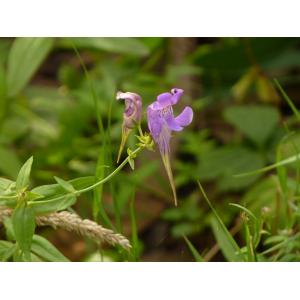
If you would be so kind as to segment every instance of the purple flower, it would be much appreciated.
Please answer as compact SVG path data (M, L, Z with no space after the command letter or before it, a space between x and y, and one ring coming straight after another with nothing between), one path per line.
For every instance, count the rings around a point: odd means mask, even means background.
M141 98L138 94L129 92L122 92L118 91L116 97L117 100L124 100L125 102L125 110L123 114L122 137L120 148L119 150L117 162L119 161L121 154L127 139L131 131L136 125L140 123L142 115L142 102Z
M184 91L181 89L175 88L171 90L171 93L165 93L161 94L157 97L157 101L148 106L147 110L148 126L151 134L154 140L158 145L171 185L173 192L175 201L175 205L177 205L177 200L175 188L173 180L173 176L171 171L169 155L170 151L170 140L172 131L181 131L183 128L191 123L193 118L193 110L187 105L182 112L176 117L174 117L173 110L172 106L176 104L180 99Z
M125 110L123 114L123 118L124 124L126 128L130 129L134 128L136 124L140 123L142 114L142 103L141 98L138 94L129 92L122 92L118 91L117 94L116 99L119 100L124 100L125 102Z

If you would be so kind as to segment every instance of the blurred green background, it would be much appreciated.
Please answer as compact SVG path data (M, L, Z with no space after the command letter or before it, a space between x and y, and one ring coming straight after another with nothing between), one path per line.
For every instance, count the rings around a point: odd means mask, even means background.
M194 261L193 257L183 237L186 236L208 261L227 261L226 252L220 250L220 241L208 207L201 197L196 181L200 180L220 216L239 244L243 244L245 237L241 225L240 211L236 207L228 206L231 202L243 204L255 214L267 213L266 226L275 236L288 228L288 218L282 215L283 208L279 204L280 185L274 178L276 172L239 178L233 175L261 168L278 160L294 155L300 145L297 119L274 85L273 79L277 78L297 108L300 94L300 38L143 38L0 38L0 176L15 179L19 169L25 160L33 154L32 186L54 183L53 175L67 180L77 177L93 175L100 177L116 168L116 158L121 136L123 104L115 100L115 95L118 90L134 92L142 95L144 108L156 99L157 95L176 87L184 89L185 93L175 113L179 113L186 104L194 109L194 122L182 132L175 134L172 140L172 164L180 206L174 207L170 187L157 150L153 153L144 151L137 159L135 172L127 167L112 180L94 193L81 196L74 208L80 216L93 219L106 226L112 226L126 236L136 239L135 258L142 261ZM80 261L100 260L96 244L61 230L37 229L71 260ZM285 171L291 175L287 194L296 197L297 170L294 166ZM105 260L123 260L117 249L102 248L101 253ZM296 250L288 250L295 255L282 260L299 260L298 242ZM134 148L135 140L133 135L127 144ZM137 224L133 223L132 212L134 212ZM148 130L144 117L143 130ZM137 229L134 235L132 228L136 225Z

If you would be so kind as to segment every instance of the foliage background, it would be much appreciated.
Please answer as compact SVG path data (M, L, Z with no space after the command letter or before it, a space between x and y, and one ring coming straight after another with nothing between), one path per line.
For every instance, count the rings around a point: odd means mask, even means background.
M53 175L68 180L77 177L93 175L100 178L114 169L120 140L123 105L115 101L116 90L138 92L143 98L144 108L156 99L157 95L174 87L184 88L185 95L179 106L192 105L194 112L194 121L185 131L175 135L172 141L172 162L180 207L173 207L172 196L158 153L143 152L137 159L135 172L127 167L112 180L92 193L82 195L73 208L83 217L93 219L130 237L134 245L132 260L151 261L194 261L190 241L207 261L234 260L207 203L203 200L196 180L201 181L211 202L241 248L251 253L251 239L257 239L256 249L262 256L257 260L299 260L298 213L298 168L296 164L261 174L239 178L233 175L258 169L298 153L299 141L297 117L276 87L272 79L277 78L296 106L299 92L300 40L296 38L39 38L15 39L3 38L0 43L0 176L15 179L24 161L33 154L32 186L54 183ZM64 231L38 228L38 233L50 240L65 256L74 261L126 260L120 250L106 247L99 249L94 243ZM228 203L238 203L250 210L260 222L253 221L246 211ZM5 231L2 227L0 239L5 239ZM128 143L133 147L135 143L133 136ZM280 246L268 252L274 244ZM148 129L144 121L143 128Z

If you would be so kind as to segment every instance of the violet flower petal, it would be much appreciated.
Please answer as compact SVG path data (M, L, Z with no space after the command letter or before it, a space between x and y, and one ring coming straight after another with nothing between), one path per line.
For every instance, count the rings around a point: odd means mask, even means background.
M172 99L173 95L170 93L163 93L157 96L157 101L159 105L160 108L158 109L162 109L168 106L172 105Z
M183 94L184 90L176 88L173 88L171 91L172 96L171 105L173 105L177 104L177 103L180 99Z
M191 107L187 106L188 107L185 107L183 111L175 118L176 123L180 126L184 126L183 127L187 126L192 122L193 118L193 111Z
M173 194L176 207L177 203L177 199L175 186L172 172L171 168L170 157L170 140L172 131L181 131L183 128L191 123L193 118L193 110L189 107L185 107L181 114L175 118L174 117L173 110L172 106L176 104L180 99L184 91L180 89L175 88L171 90L171 93L165 93L158 95L157 100L147 107L147 112L148 126L153 139L158 145L165 168L169 179Z
M180 131L184 128L179 124L178 123L174 117L174 116L171 117L166 120L166 121L170 130L176 131Z

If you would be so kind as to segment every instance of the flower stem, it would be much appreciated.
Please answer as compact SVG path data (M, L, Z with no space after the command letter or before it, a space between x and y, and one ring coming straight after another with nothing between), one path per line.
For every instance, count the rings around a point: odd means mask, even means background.
M19 197L19 195L15 195L11 196L0 196L0 199L15 199Z
M140 122L138 125L138 130L141 137L143 137L144 136L141 126Z
M129 161L129 160L133 154L134 155L138 153L142 150L142 147L139 147L133 151L130 156L127 157L114 171L107 176L101 180L92 185L81 190L75 192L75 194L79 194L92 190L98 186L108 181L109 180L121 170Z

